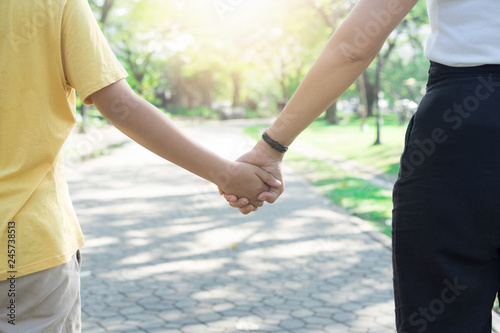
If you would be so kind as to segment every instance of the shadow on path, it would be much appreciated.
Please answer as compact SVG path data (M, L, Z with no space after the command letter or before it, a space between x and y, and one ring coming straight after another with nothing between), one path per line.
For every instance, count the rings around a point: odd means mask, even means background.
M393 332L393 315L391 257L389 249L372 238L363 223L327 203L302 178L291 173L285 175L287 190L278 203L264 207L254 214L245 217L227 206L219 196L215 187L133 144L129 144L110 155L81 164L72 170L69 182L73 201L86 237L86 245L83 249L82 286L82 314L85 332L308 332ZM238 131L233 132L229 125L222 138L211 141L224 125L204 126L200 137L205 144L223 154L221 146L228 142L234 145L242 138Z

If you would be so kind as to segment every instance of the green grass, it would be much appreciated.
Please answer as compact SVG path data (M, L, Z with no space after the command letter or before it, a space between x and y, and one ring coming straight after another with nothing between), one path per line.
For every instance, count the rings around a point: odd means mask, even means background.
M345 121L340 125L330 125L325 120L320 119L311 124L303 133L301 133L298 139L334 155L338 155L343 157L375 168L382 172L387 173L396 177L399 169L399 161L403 148L406 129L406 124L400 126L397 122L396 116L386 116L384 119L384 125L382 129L382 145L373 146L376 135L375 118L369 118L366 122L369 130L365 132L361 130L361 121L358 119L349 119ZM255 139L260 137L261 126L253 126L245 130L246 134Z
M266 127L264 127L260 125L254 125L256 126L251 126L246 128L243 130L244 134L257 141L258 141L261 135L261 130Z
M390 224L386 223L391 219L392 204L391 191L372 184L366 180L358 178L341 169L323 160L308 158L292 151L285 159L286 164L303 175L327 197L333 203L342 207L364 220L372 223L377 230L389 236L391 232Z
M399 168L399 159L403 149L406 126L397 124L396 117L385 117L382 132L382 145L372 146L375 139L375 119L368 119L369 130L365 132L361 131L361 123L359 119L346 120L342 125L329 125L325 120L317 120L306 130L300 135L299 139L334 155L339 155L347 159L351 159L363 164L374 167L383 172L396 176ZM290 150L285 157L285 163L306 177L333 203L340 206L366 221L371 222L377 230L389 236L391 232L390 222L392 207L392 191L377 186L331 164L321 160L307 157ZM256 140L260 137L262 126L253 126L245 129L244 133Z
M399 159L403 149L406 125L398 125L395 116L388 116L384 118L384 125L381 132L382 145L373 146L376 136L376 121L373 117L365 121L368 126L368 131L364 132L361 129L361 123L359 119L348 120L344 124L338 125L331 125L323 120L316 121L298 137L305 142L334 155L339 155L347 159L350 159L375 168L396 177L399 169Z

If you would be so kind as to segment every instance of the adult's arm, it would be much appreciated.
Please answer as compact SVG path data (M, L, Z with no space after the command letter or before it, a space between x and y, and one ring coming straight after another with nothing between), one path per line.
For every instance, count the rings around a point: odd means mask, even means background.
M329 40L309 71L303 79L296 91L277 119L267 131L268 135L274 140L283 145L287 146L337 99L338 99L367 68L379 52L387 38L419 0L360 0ZM261 166L281 180L281 163L283 155L273 149L261 139L251 151L237 160ZM272 188L270 192L262 193L260 198L273 203L283 192L283 188ZM225 195L227 199L233 207L244 207L245 200L236 201L238 196Z

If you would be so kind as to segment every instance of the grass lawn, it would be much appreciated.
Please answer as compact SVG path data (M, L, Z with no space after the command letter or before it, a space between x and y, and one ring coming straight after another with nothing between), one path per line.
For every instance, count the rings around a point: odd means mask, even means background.
M292 151L285 159L286 164L304 176L315 186L333 203L340 206L361 218L372 223L378 231L390 236L391 230L390 226L392 206L391 190L385 189L372 184L366 180L358 178L341 169L336 167L330 163L317 159L308 158L303 155Z
M329 163L318 159L310 158L290 150L285 157L286 164L305 176L329 198L333 203L346 209L355 215L371 223L381 232L390 236L391 228L390 224L392 207L391 191L377 186ZM339 155L376 168L397 177L399 158L402 152L406 126L398 125L395 117L387 117L382 132L382 139L383 145L377 146L372 145L375 140L375 119L368 119L369 130L365 132L361 131L361 125L359 120L350 120L341 125L329 125L323 120L318 120L300 135L299 139L335 155ZM256 140L260 137L262 126L254 126L245 129L245 133Z
M359 119L355 119L349 120L340 125L330 125L324 120L317 120L299 136L299 139L334 155L339 155L345 158L357 161L365 165L371 166L396 177L399 169L399 159L403 149L406 124L399 125L395 116L386 116L384 119L384 125L381 132L382 145L373 146L376 136L376 119L371 118L366 121L369 130L365 132L361 131L361 123Z

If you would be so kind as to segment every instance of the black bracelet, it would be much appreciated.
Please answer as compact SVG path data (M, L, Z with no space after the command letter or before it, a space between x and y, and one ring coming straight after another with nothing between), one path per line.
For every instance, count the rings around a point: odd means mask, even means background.
M269 136L267 133L267 129L262 135L262 139L274 149L281 153L285 153L288 149L288 147L282 145L275 141L271 138Z

